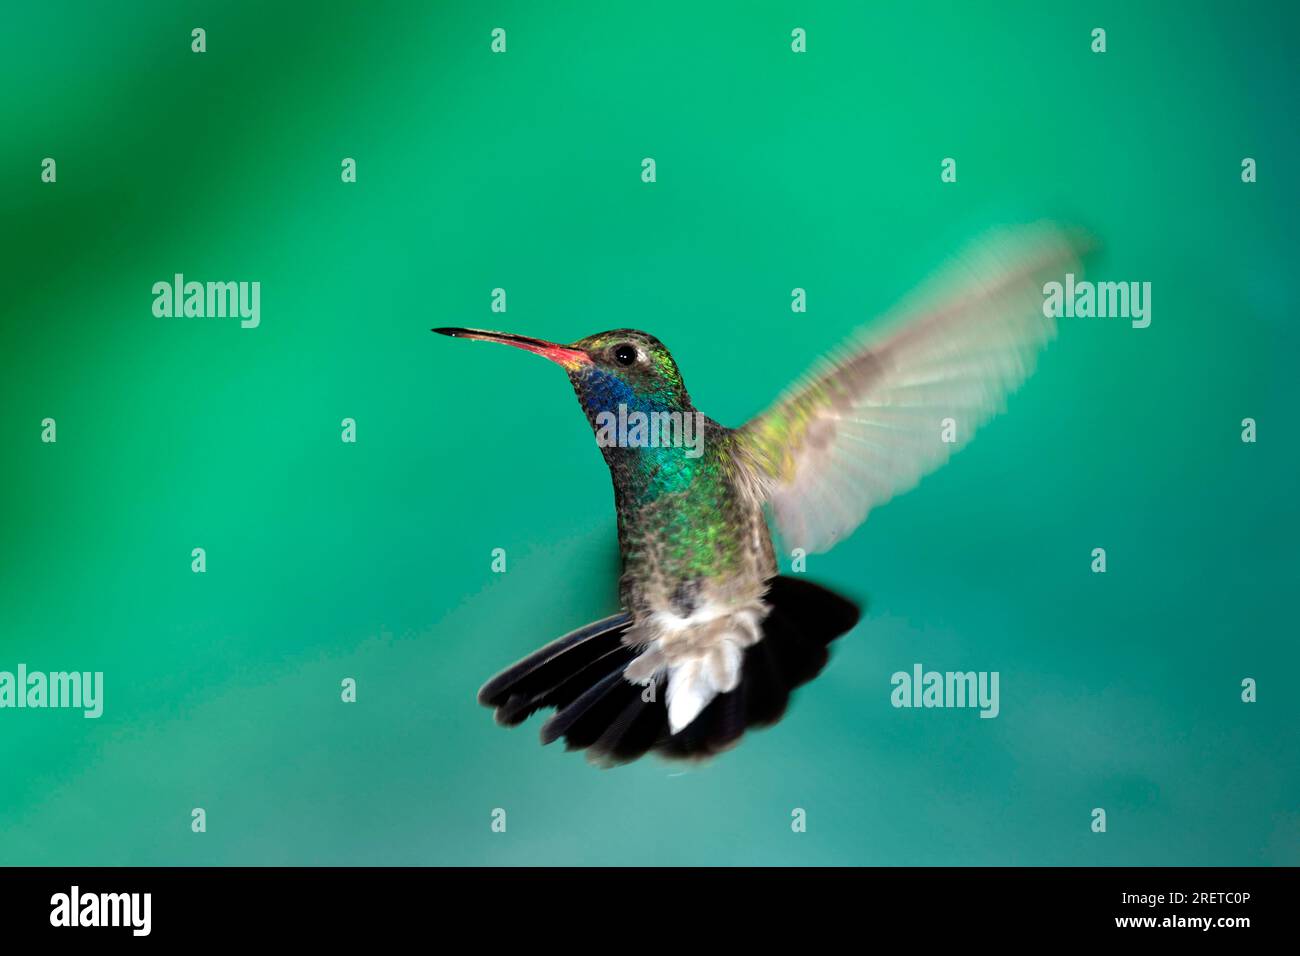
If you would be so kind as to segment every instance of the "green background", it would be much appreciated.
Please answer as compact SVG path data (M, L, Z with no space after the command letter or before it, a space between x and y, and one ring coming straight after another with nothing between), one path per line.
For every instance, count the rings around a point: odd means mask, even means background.
M2 277L0 668L103 670L106 714L0 710L0 862L10 864L1294 864L1300 861L1296 619L1296 102L1294 5L1107 3L420 3L291 5L169 2L11 4L0 46ZM648 761L604 773L535 738L540 719L507 733L473 699L482 680L546 640L614 609L615 543L609 479L561 372L532 356L430 336L431 325L472 324L567 340L609 327L644 327L672 347L699 408L732 426L758 411L815 358L907 292L966 240L993 226L1043 217L1086 226L1103 244L1092 277L1152 282L1153 324L1069 318L1035 376L970 448L808 567L808 577L870 601L871 611L781 723L703 768ZM1001 716L891 708L889 674L913 665L1001 672ZM262 282L262 322L153 318L151 285L173 276ZM1107 548L1109 573L1089 573L1092 548ZM1243 156L1258 159L1259 183L1239 181ZM808 289L809 313L790 313L793 287ZM940 183L940 160L957 158L958 183ZM359 681L358 703L339 702L343 677ZM57 445L39 441L44 416L58 420ZM1094 26L1108 29L1108 53L1089 51ZM1244 676L1259 681L1258 703L1239 701ZM208 573L191 573L190 550L207 548ZM357 159L358 183L340 182L341 158ZM343 417L357 419L358 444L339 441ZM508 290L508 314L488 311L496 286ZM1091 833L1091 808L1107 809L1108 833ZM658 160L658 183L639 181L644 156ZM58 160L57 184L39 181L44 156ZM1259 421L1257 444L1239 441L1245 416ZM790 52L793 27L808 30L808 53ZM508 30L508 53L488 51L496 26ZM202 806L209 831L191 833L190 808ZM489 571L496 547L508 550L508 574ZM207 53L189 51L195 26L207 29ZM792 808L807 810L808 832L791 832ZM495 807L508 810L507 833L489 829Z

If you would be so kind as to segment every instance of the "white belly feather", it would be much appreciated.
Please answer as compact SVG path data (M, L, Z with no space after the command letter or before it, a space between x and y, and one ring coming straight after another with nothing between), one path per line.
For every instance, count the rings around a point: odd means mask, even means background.
M685 617L659 609L630 628L624 643L645 647L644 651L625 668L624 677L631 682L643 686L655 682L661 687L666 678L665 697L671 734L676 734L691 723L717 695L734 690L740 682L745 649L759 641L763 634L761 624L769 609L760 599L738 606L707 602Z

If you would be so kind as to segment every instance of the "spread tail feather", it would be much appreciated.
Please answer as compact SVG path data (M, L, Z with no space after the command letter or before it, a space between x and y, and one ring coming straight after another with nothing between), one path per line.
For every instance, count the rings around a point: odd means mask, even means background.
M497 722L512 727L540 708L554 707L557 711L540 729L544 745L564 737L567 750L586 750L593 761L607 766L632 761L651 751L673 759L703 759L734 746L747 729L773 725L785 714L792 689L815 678L829 659L828 643L855 627L861 613L854 603L802 578L773 577L764 600L772 610L761 623L762 639L743 650L739 681L732 690L717 694L675 733L670 723L668 695L629 682L622 674L640 651L621 642L631 618L625 613L590 624L548 644L488 681L479 692L479 702L495 709Z

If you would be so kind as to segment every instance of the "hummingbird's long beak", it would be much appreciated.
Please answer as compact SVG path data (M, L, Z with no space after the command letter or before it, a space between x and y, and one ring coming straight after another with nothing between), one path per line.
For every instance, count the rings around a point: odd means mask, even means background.
M453 337L501 343L522 349L542 356L567 368L574 368L580 365L592 363L590 356L583 350L535 338L503 332L451 327L440 327L430 330L436 333Z

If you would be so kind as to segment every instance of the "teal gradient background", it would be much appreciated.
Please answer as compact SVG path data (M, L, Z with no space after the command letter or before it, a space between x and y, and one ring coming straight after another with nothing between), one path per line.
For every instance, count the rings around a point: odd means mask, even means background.
M1300 724L1296 707L1297 435L1295 5L1213 3L123 3L51 3L11 8L0 44L0 216L1 668L103 670L106 713L0 710L0 864L1300 864ZM473 699L482 680L548 639L614 610L615 546L609 479L561 372L529 355L430 336L431 325L481 325L563 340L622 325L648 329L672 347L698 405L718 421L739 425L822 353L905 294L965 241L993 226L1043 217L1084 225L1102 242L1092 277L1152 282L1153 324L1068 318L1032 380L976 442L808 568L810 578L870 601L870 612L781 723L703 768L648 761L604 773L536 739L538 721L504 732ZM889 676L913 665L1001 672L1001 715L892 709ZM153 317L151 285L179 271L191 279L261 281L262 323ZM1258 159L1259 183L1240 182L1241 157ZM1089 573L1092 548L1108 549L1108 574ZM508 53L489 53L490 29L508 30ZM1108 53L1089 52L1092 27L1108 29ZM508 314L488 312L495 286L508 289ZM809 313L789 311L793 287L808 289ZM339 702L342 678L357 678L358 703ZM1258 703L1239 701L1243 677L1259 681ZM1090 832L1092 807L1108 810L1108 833ZM340 182L341 158L357 159L358 183ZM208 832L190 832L190 808L206 808ZM808 30L808 53L790 53L793 27ZM340 442L342 418L357 419L358 444ZM44 417L58 420L58 444L39 441ZM960 181L940 183L940 159L952 156ZM1257 444L1239 441L1245 416L1259 421ZM657 159L658 183L639 181L644 156ZM190 52L191 28L206 28L208 52ZM508 574L489 571L495 547L508 550ZM57 184L39 181L45 156L58 160ZM202 546L209 571L191 574L190 549ZM807 810L808 832L791 833L793 807ZM490 832L495 807L508 810L507 833Z

